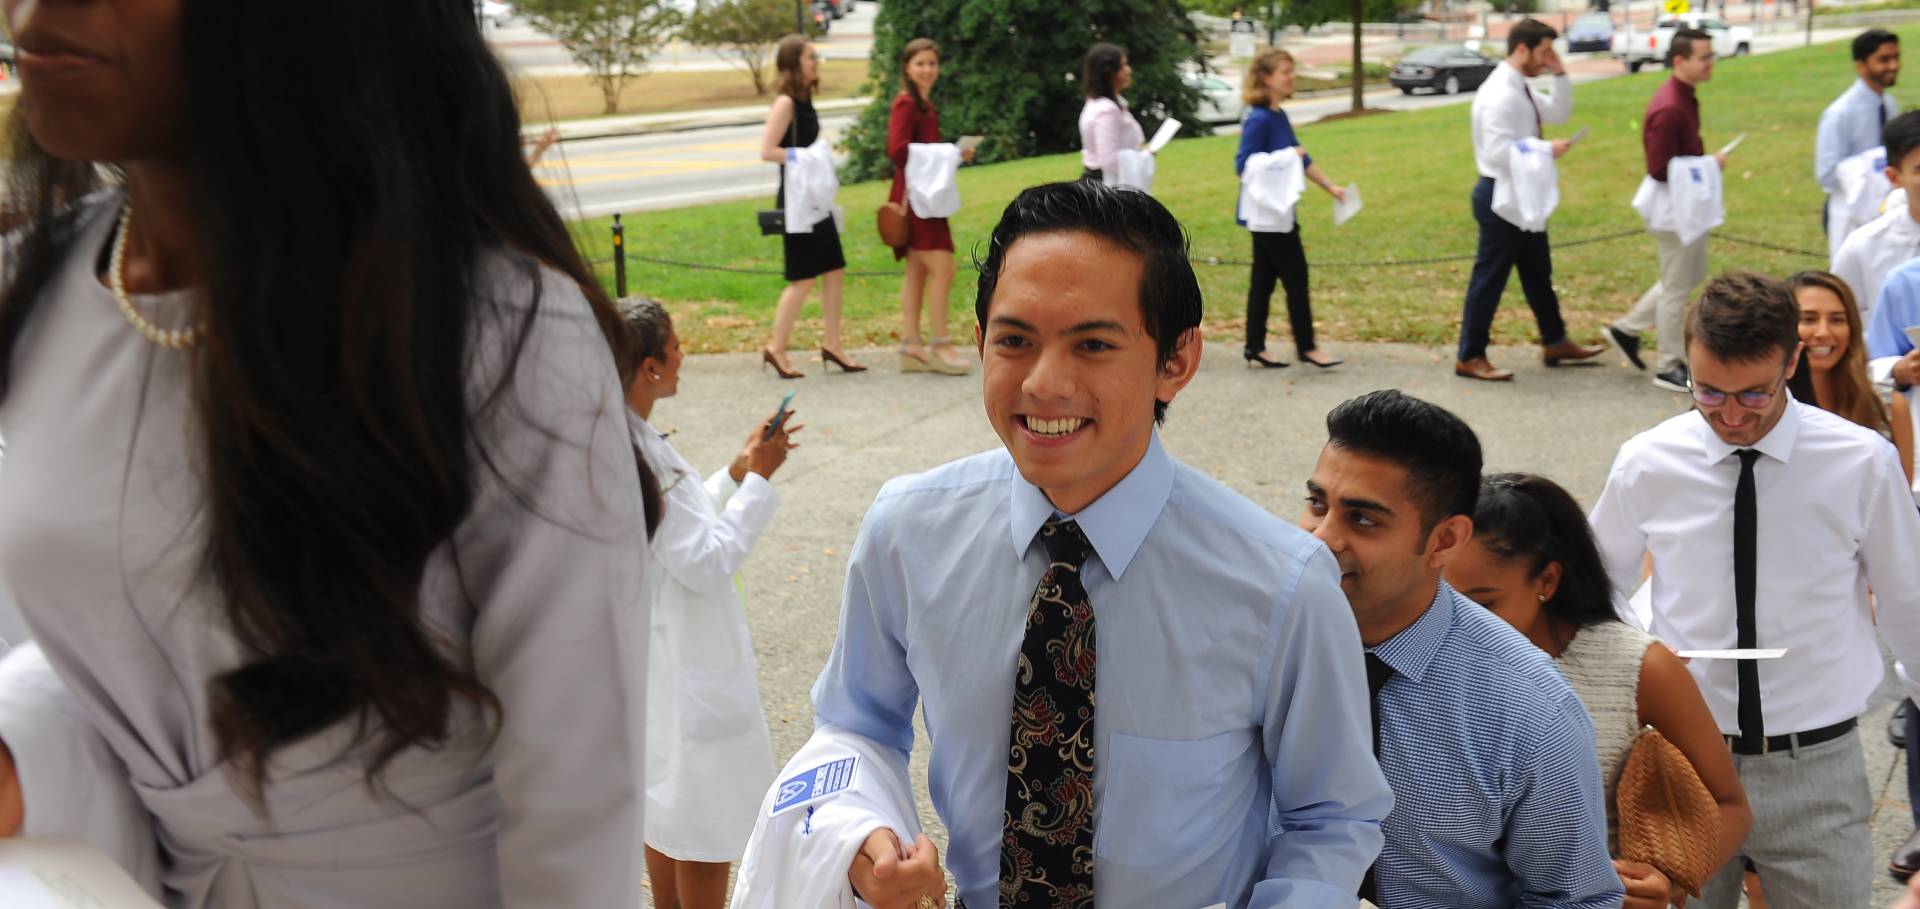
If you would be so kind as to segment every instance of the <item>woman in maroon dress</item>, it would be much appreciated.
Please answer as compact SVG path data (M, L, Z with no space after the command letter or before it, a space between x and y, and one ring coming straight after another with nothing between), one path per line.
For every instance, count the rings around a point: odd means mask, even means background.
M948 334L950 291L955 275L954 245L946 218L920 219L907 204L908 245L893 248L896 259L906 258L907 266L901 294L903 321L899 354L901 372L928 371L951 375L965 375L972 364L955 349ZM942 143L937 110L931 102L931 91L940 76L940 57L937 45L930 39L917 38L907 43L901 54L902 90L892 102L889 120L887 150L894 169L889 201L906 204L905 172L911 143ZM931 344L923 344L919 327L923 299L930 300ZM965 151L962 158L971 161L972 151Z

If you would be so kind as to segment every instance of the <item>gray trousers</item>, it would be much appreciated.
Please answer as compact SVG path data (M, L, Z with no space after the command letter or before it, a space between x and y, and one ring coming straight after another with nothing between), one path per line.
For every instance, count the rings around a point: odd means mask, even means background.
M1656 239L1661 276L1614 326L1629 334L1638 335L1652 328L1657 331L1659 356L1656 370L1665 371L1686 361L1684 341L1685 320L1689 298L1693 288L1704 282L1707 276L1707 235L1703 234L1691 244L1682 244L1678 235L1672 232L1654 231L1650 234Z
M1753 826L1739 851L1706 885L1702 901L1707 909L1734 909L1740 899L1744 858L1753 860L1770 909L1870 909L1872 885L1879 872L1869 824L1872 800L1867 781L1858 728L1839 738L1813 746L1755 756L1732 756L1754 815Z

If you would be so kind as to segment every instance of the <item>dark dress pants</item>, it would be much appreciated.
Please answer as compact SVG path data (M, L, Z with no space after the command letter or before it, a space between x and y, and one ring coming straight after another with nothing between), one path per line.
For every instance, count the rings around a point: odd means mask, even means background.
M1494 317L1511 272L1517 267L1525 297L1535 316L1542 345L1552 345L1565 339L1565 327L1551 282L1552 265L1548 233L1528 233L1501 218L1491 210L1494 180L1481 176L1472 193L1472 209L1479 226L1479 244L1465 300L1457 359L1462 362L1485 356Z
M1316 347L1310 304L1307 261L1304 252L1298 224L1287 233L1252 232L1253 261L1247 301L1246 354L1264 353L1270 302L1276 280L1284 287L1290 324L1297 355L1301 358Z

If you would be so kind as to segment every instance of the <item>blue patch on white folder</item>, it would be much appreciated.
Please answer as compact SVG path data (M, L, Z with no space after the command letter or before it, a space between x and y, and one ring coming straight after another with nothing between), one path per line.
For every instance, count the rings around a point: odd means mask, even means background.
M775 817L787 811L832 797L851 786L855 778L858 761L857 755L826 763L798 774L781 782L768 817Z

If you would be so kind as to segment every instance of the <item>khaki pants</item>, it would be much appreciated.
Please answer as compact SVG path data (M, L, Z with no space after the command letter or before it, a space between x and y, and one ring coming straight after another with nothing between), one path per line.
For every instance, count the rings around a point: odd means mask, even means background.
M1663 372L1686 362L1684 336L1687 307L1692 290L1707 278L1707 235L1703 234L1691 244L1682 244L1678 235L1672 232L1651 231L1657 245L1661 276L1642 296L1627 314L1614 323L1614 327L1634 336L1653 328L1658 334L1658 370Z

